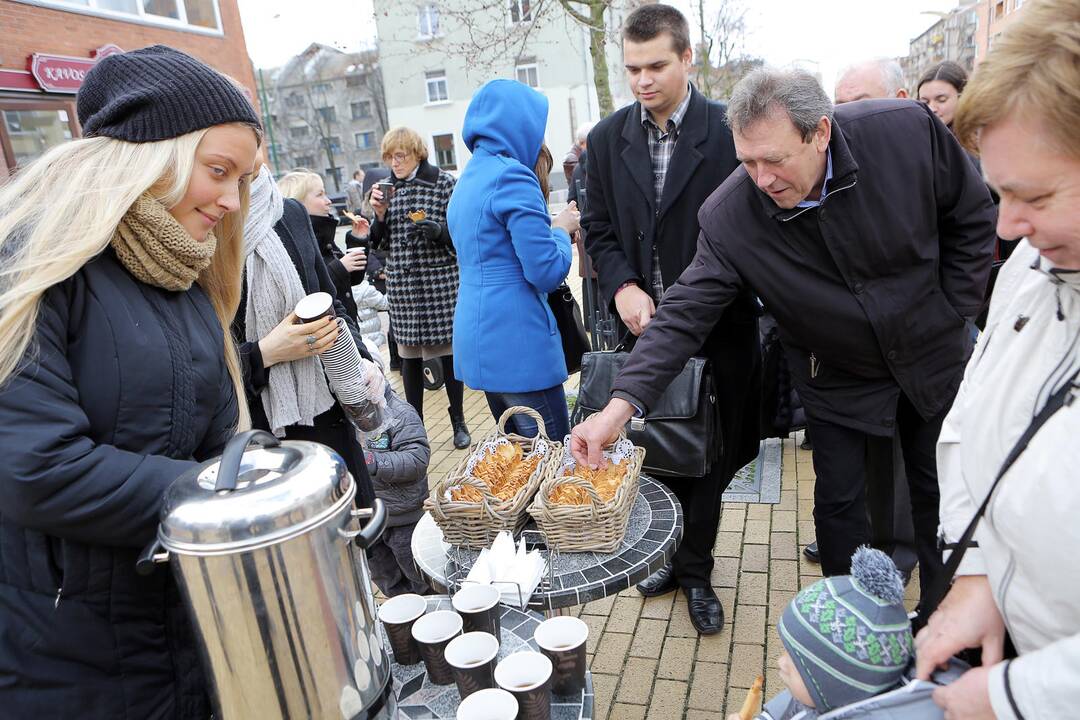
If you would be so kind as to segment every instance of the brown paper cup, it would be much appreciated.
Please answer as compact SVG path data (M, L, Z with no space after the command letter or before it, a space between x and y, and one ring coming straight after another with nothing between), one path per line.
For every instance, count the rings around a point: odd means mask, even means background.
M499 648L499 641L493 636L484 632L468 632L451 640L445 651L445 658L451 669L461 697L464 698L479 690L495 687L494 676L495 663Z
M518 701L519 709L518 720L550 720L551 700L550 682L553 665L545 655L535 652L519 652L506 657L495 668L495 682L503 689L513 694Z
M465 698L458 707L457 720L515 720L518 713L518 704L516 698L510 693L504 690L496 688L480 690Z
M386 600L378 609L378 616L387 632L395 662L400 665L412 665L418 663L421 659L418 647L412 636L412 626L426 611L426 601L422 596L413 594L404 594Z
M500 591L492 585L472 584L465 584L454 596L452 600L453 608L463 617L463 627L465 632L485 632L491 634L498 640L501 636L500 618L502 613L502 607L499 603L500 599Z
M586 658L586 643L589 632L588 625L578 618L569 616L549 618L541 623L534 633L534 639L542 652L552 663L552 693L561 696L579 696L585 687L587 663Z
M457 613L450 611L437 611L423 616L413 624L412 635L418 646L426 667L428 678L433 684L446 685L454 683L454 678L450 665L446 662L445 650L450 641L461 634L462 620Z

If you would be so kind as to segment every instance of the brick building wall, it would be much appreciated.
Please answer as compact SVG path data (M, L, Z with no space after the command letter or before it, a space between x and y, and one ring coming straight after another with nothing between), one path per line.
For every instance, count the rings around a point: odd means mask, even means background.
M232 76L248 89L251 98L258 107L256 83L246 47L237 0L218 0L222 34L207 34L37 6L12 0L0 0L0 69L28 70L30 56L36 52L86 58L96 49L111 43L125 50L132 50L154 44L166 44L189 53L222 72ZM5 98L23 101L42 100L75 100L73 95L25 92L15 93L0 91L0 102ZM0 178L9 172L3 152L0 152Z

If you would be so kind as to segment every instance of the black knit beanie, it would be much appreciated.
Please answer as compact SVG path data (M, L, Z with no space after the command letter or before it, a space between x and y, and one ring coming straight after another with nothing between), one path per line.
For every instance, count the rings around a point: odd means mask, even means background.
M236 122L259 126L259 119L251 103L231 80L189 55L164 45L155 45L141 49L107 56L98 62L87 74L77 96L77 113L85 137L104 136L135 143L165 140L217 125Z

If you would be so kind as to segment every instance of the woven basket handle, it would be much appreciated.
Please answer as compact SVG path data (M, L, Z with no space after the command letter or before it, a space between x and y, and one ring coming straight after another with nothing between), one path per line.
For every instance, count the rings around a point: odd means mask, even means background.
M493 515L491 508L491 503L497 503L498 499L492 494L486 483L471 476L467 476L458 481L448 483L441 481L432 494L433 498L432 509L440 520L445 520L446 516L442 508L444 502L456 502L443 500L443 493L450 492L455 488L467 485L479 489L484 498L480 503L483 509L489 516Z
M563 476L558 478L544 491L544 512L548 513L548 505L556 505L548 499L551 491L560 486L567 485L577 486L583 488L590 497L591 505L591 514L595 519L598 508L603 502L597 493L592 483L582 478L575 476Z
M512 406L505 411L500 417L498 421L498 429L501 434L507 434L505 426L507 421L515 414L524 414L534 420L537 424L539 436L546 440L549 440L544 422L542 416L535 410L526 406Z

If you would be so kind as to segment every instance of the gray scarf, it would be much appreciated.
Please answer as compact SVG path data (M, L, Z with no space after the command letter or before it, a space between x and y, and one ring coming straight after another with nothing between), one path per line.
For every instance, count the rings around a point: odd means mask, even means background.
M245 320L247 341L256 342L273 330L306 294L292 260L273 227L283 215L283 199L267 167L263 167L251 186L249 212L244 226L245 264L247 299ZM330 408L335 401L329 390L319 359L314 356L273 365L268 371L268 384L261 397L270 426L275 435L284 436L285 427L296 424L312 426L315 417Z

